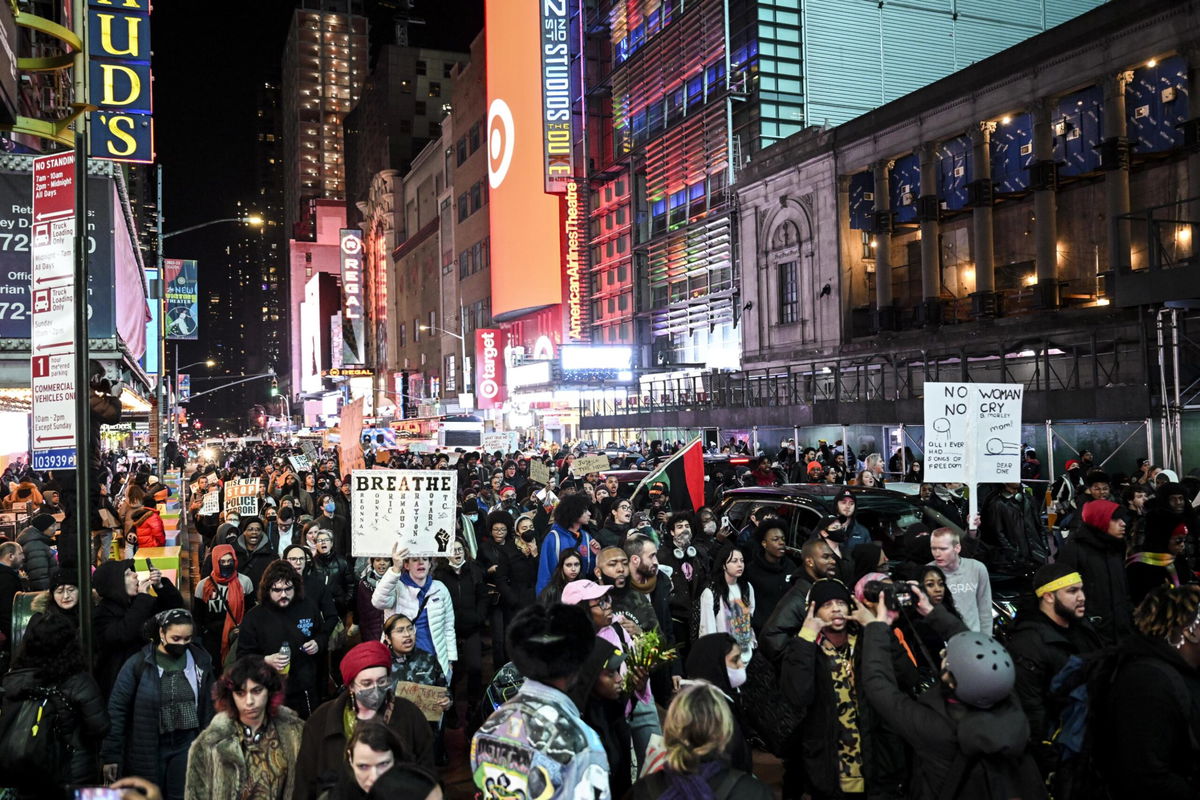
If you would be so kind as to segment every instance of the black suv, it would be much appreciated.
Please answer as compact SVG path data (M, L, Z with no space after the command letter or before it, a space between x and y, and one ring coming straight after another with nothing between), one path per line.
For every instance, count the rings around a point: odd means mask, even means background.
M833 497L847 487L854 494L856 502L855 519L867 528L873 540L880 542L889 558L896 557L900 536L914 527L930 531L940 527L949 527L965 537L964 532L938 512L920 505L910 496L886 489L820 484L788 484L783 486L734 489L725 492L720 507L720 515L735 532L747 525L750 513L757 508L767 508L767 513L782 518L787 524L787 544L798 549L823 517L838 513Z

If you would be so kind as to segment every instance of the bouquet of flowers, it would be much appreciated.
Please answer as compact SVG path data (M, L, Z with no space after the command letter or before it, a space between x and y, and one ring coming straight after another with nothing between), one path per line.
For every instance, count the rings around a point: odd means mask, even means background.
M634 636L625 655L625 664L627 668L624 680L624 689L628 692L635 691L635 683L661 665L676 660L679 655L675 646L667 647L657 629Z

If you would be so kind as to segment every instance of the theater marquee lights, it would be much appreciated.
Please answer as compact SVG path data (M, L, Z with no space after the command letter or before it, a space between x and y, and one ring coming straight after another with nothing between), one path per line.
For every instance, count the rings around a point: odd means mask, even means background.
M341 229L339 233L341 260L342 298L342 365L346 367L361 366L365 364L365 319L363 301L364 244L362 231L358 229Z

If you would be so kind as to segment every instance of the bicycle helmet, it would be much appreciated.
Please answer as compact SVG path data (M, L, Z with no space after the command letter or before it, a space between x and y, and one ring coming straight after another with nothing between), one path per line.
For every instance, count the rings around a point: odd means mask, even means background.
M962 703L981 708L989 708L1007 697L1012 691L1015 681L1015 670L1011 657L1002 645L993 637L970 631L955 634L946 645L945 667L953 676L956 684L955 695Z

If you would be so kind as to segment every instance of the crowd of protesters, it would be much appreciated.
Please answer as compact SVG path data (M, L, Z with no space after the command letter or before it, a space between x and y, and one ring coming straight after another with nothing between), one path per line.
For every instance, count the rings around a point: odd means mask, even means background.
M1085 450L1050 484L1032 450L1022 460L1022 482L981 488L978 517L970 520L965 486L925 483L913 452L855 453L836 442L798 449L788 440L769 458L731 439L705 475L705 507L681 506L654 472L681 444L622 448L623 465L647 470L639 483L611 473L576 474L573 448L551 445L505 453L449 452L409 454L364 442L366 466L457 472L456 534L445 557L356 557L351 551L351 482L332 451L319 451L308 469L293 469L299 449L264 444L181 462L188 491L181 518L198 548L199 576L170 579L136 554L166 541L160 512L173 493L149 467L100 460L103 516L94 536L92 598L78 593L73 537L57 535L63 519L54 477L10 466L5 508L25 508L27 523L14 540L0 543L0 620L6 670L0 714L0 771L29 765L11 791L18 797L49 797L47 786L129 782L167 798L288 799L443 796L439 777L466 768L480 797L665 798L886 798L1200 797L1200 565L1195 482L1141 461L1126 475L1103 471ZM826 517L801 532L766 499L735 524L720 512L731 488L825 483ZM907 484L911 503L932 512L903 532L876 530L857 510L861 492ZM2 752L32 705L52 719L50 748ZM225 482L259 479L259 514L225 513ZM992 592L1001 576L1021 586L1015 618L996 606ZM398 684L433 687L439 698L432 712L407 699ZM447 731L463 729L470 764L452 763ZM13 621L14 600L35 592L28 620ZM782 779L760 780L769 752L782 763ZM79 619L92 619L93 653L80 648ZM540 460L551 477L545 485L531 475Z

